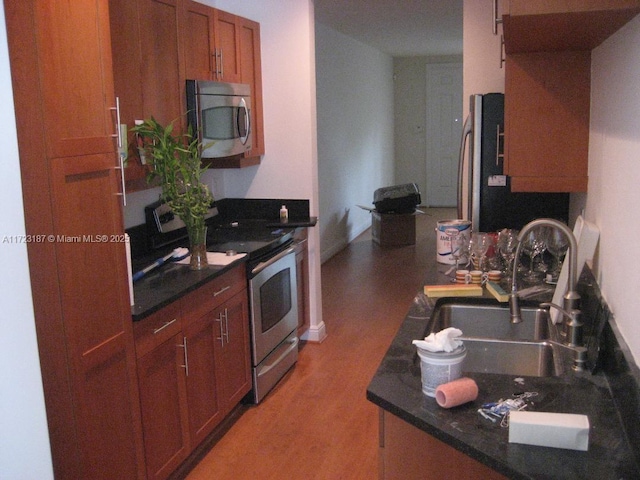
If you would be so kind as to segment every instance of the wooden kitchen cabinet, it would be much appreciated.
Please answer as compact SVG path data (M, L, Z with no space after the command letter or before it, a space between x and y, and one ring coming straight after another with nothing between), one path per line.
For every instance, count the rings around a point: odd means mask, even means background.
M518 192L587 192L588 176L589 114L590 104L590 51L563 52L543 52L507 55L505 67L505 173L511 177L511 190Z
M186 74L188 79L220 81L231 83L236 83L241 81L240 64L239 29L239 17L191 0L185 0L186 19L185 40Z
M504 39L506 56L505 67L505 173L511 177L511 190L517 192L586 192L588 184L588 160L590 93L590 60L591 50L640 12L640 0L569 0L561 2L546 0L508 0L503 18Z
M5 3L5 9L18 133L27 235L41 236L42 241L28 243L32 293L54 473L56 478L145 478L141 420L128 289L122 212L115 146L115 100L112 77L108 1L56 2L45 0L26 0Z
M145 120L152 116L160 123L164 125L174 122L176 131L183 131L186 127L186 111L184 62L183 11L181 0L109 0L110 14L111 42L113 57L113 72L116 95L120 98L121 120L130 130L137 120ZM148 188L146 181L149 167L141 163L133 133L128 133L128 163L125 175L128 191L134 191Z
M188 362L187 389L190 431L193 445L199 444L251 388L247 296L245 266L241 265L181 299ZM240 384L246 385L246 389L239 398L228 394L228 385ZM231 354L233 365L226 361Z
M383 409L379 409L380 421L379 478L383 480L423 480L448 478L453 479L476 480L506 480L506 477L474 459L466 455Z
M249 325L245 265L241 264L144 319L134 323L135 342L147 472L148 479L162 480L169 477L222 421L250 390L252 385L249 343Z
M505 48L506 54L542 51L592 50L640 12L640 0L507 0L503 18Z
M249 321L247 292L244 290L234 296L216 309L213 313L217 326L220 340L216 344L215 355L218 374L218 381L217 385L224 415L230 412L252 388L251 363L249 340Z

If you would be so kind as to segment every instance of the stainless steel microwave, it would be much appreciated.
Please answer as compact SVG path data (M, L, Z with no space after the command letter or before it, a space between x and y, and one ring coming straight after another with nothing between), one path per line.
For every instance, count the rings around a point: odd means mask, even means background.
M250 150L252 145L251 110L251 94L249 85L195 80L186 80L187 106L188 110L187 117L193 131L198 133L199 140L205 147L202 153L202 158L217 158L238 155Z

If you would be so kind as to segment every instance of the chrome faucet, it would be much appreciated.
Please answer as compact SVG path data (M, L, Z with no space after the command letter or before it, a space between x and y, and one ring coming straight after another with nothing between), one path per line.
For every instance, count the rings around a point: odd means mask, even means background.
M565 323L565 335L568 346L579 346L582 340L582 324L580 320L580 296L577 291L577 241L571 230L562 222L547 218L541 218L532 221L523 227L518 236L518 244L516 248L512 276L512 286L509 298L511 323L518 323L522 321L521 312L518 300L517 279L517 270L522 247L522 241L530 231L537 227L547 226L561 230L569 241L568 287L563 299L563 305L560 310L570 321Z

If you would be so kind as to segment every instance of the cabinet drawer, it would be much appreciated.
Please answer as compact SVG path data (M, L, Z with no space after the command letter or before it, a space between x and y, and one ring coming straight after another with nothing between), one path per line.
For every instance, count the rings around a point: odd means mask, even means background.
M174 302L165 308L138 322L134 322L133 327L137 359L141 357L171 337L179 333L181 329L180 314L180 302Z
M196 320L217 307L229 299L237 293L246 288L246 280L245 265L242 264L237 267L224 274L185 296L181 300L183 314L185 322Z

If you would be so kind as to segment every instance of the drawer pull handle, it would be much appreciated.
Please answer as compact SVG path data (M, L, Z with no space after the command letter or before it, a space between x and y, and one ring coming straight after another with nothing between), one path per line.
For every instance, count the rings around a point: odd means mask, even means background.
M164 325L153 330L153 334L157 334L158 333L169 326L177 321L177 317L172 320L167 322L166 321Z
M230 286L226 286L224 287L218 291L214 293L214 297L215 297L223 293L231 288Z

